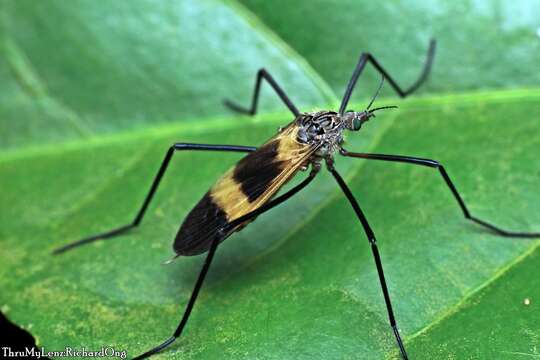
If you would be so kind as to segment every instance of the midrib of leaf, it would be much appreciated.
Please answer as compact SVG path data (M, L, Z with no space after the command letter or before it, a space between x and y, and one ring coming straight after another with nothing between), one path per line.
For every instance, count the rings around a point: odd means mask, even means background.
M86 137L92 135L92 131L84 124L84 122L76 112L65 105L48 92L46 86L41 79L36 69L32 65L28 57L21 48L11 39L5 34L2 38L5 58L17 82L26 93L32 98L45 100L65 113L67 118L73 127L81 136Z
M253 117L227 117L223 116L206 118L183 119L181 123L161 124L96 136L80 139L69 139L60 143L40 145L32 145L3 151L0 155L0 162L6 162L14 160L21 160L28 157L41 156L48 154L56 154L91 147L116 144L143 139L157 139L176 134L202 134L214 129L231 130L251 126L256 126L261 123L276 125L283 125L283 120L291 114L280 112L272 112ZM512 102L528 99L537 99L540 95L540 88L531 88L529 89L520 89L485 91L424 96L408 99L401 107L406 110L417 110L447 104L471 105L480 100L493 103ZM396 98L387 98L377 102L382 106L389 104L395 105L404 101ZM334 102L320 107L333 109ZM362 108L365 104L359 103L352 107ZM311 111L311 109L304 109L304 111Z
M521 254L506 264L495 271L491 277L475 288L467 292L462 299L442 313L431 322L421 329L413 334L406 337L405 343L411 343L418 337L428 333L432 329L463 309L468 305L470 300L472 299L483 290L496 282L516 266L517 266L540 247L540 240L537 240Z
M157 139L179 133L186 134L201 134L215 129L226 130L239 128L256 125L259 121L255 118L244 117L240 119L236 119L228 117L215 117L186 120L174 124L163 124L139 128L134 130L120 131L115 133L102 135L84 139L70 139L61 143L40 145L33 145L11 150L4 151L0 156L0 161L8 161L47 154L58 154L67 151L73 151L91 147L122 144L122 143L144 139ZM283 122L283 113L264 114L266 123L279 124Z
M142 145L142 149L138 150L132 157L127 159L119 169L113 174L112 174L99 185L93 188L93 190L88 192L70 207L64 209L62 218L58 219L60 223L71 214L76 214L78 210L82 209L85 205L90 203L98 197L99 195L107 190L111 184L114 184L117 180L121 179L128 174L131 169L135 168L140 162L149 149L149 144L145 145Z
M440 96L426 95L415 96L414 99L409 100L407 104L407 109L433 107L448 104L453 104L468 105L480 101L488 101L495 104L504 103L522 102L529 99L536 100L540 94L540 88L520 88L518 89L488 90L482 90L463 92L446 93ZM385 97L385 101L389 101L389 99Z
M327 104L333 104L337 101L337 97L329 85L311 65L306 58L297 52L284 40L280 37L263 22L260 18L239 2L235 0L220 0L231 8L241 17L257 31L265 37L278 49L285 54L287 58L292 59L299 67L303 69L307 76L312 79L312 80L325 98Z

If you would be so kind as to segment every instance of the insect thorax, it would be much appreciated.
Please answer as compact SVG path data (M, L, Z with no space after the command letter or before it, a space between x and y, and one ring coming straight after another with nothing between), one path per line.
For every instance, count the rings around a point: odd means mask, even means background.
M326 157L331 156L338 148L343 141L343 131L345 127L338 113L331 111L321 111L317 112L300 114L296 120L296 122L299 128L297 138L298 142L306 143L318 147L317 156Z

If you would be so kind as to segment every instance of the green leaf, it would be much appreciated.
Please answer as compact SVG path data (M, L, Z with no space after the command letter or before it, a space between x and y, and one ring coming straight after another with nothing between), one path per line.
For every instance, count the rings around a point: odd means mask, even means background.
M290 113L267 113L284 107L266 85L261 96L262 116L232 118L220 102L226 97L248 105L257 68L267 67L303 111L335 106L362 49L371 51L401 84L411 84L419 72L430 36L440 40L433 74L421 93L538 86L539 44L537 34L538 9L529 1L475 1L374 4L369 2L281 2L204 0L200 2L102 1L6 0L0 3L0 150L0 192L0 311L33 334L47 350L85 347L90 350L111 344L133 356L162 342L176 327L204 257L181 258L166 267L160 264L171 256L171 241L185 215L219 175L241 157L237 154L177 153L142 226L124 237L101 242L58 256L49 255L54 247L129 222L136 213L168 147L178 141L258 145L291 119ZM161 356L167 358L304 359L400 358L390 328L369 246L352 211L331 177L324 171L310 187L222 244L184 335ZM337 158L336 164L358 199L376 233L397 319L411 359L456 358L520 358L538 355L538 304L540 289L535 272L540 241L500 238L466 221L436 170L408 165ZM360 132L349 135L347 147L352 151L393 153L441 160L475 215L513 230L540 231L539 152L540 89L513 90L429 96L404 101L378 100L378 104L399 104L400 110L382 112ZM380 77L370 68L360 81L355 98L370 98Z
M420 1L408 1L394 0L384 2L348 0L335 1L315 0L288 1L240 0L314 67L340 96L362 51L371 52L400 84L405 87L415 82L426 54L429 38L435 38L438 43L432 79L420 92L442 92L492 88L506 88L520 86L537 86L540 81L540 72L536 71L540 60L539 21L540 8L535 0L500 1L496 0ZM372 69L368 69L360 82L360 92L366 97L365 82L375 87L381 76Z
M0 101L0 149L13 148L34 143L55 142L153 125L230 113L221 103L226 97L248 103L257 71L261 67L267 67L287 90L294 94L293 98L299 105L326 103L334 99L333 94L303 60L278 38L259 30L258 22L251 15L215 0L199 2L160 2L140 0L127 2L103 1L98 5L93 1L84 0L68 2L49 0L39 1L3 1L0 5L0 82L3 86ZM284 108L276 96L264 96L263 109Z
M152 347L169 336L178 321L204 257L181 258L168 267L160 264L171 255L171 241L183 217L217 177L240 156L205 153L175 155L172 166L142 226L131 234L54 257L49 252L66 242L128 222L135 213L168 145L175 140L199 142L259 144L273 133L278 125L291 120L288 114L248 119L201 120L196 128L184 123L149 132L118 135L6 156L0 163L4 207L1 213L2 263L0 271L2 309L12 320L30 330L40 344L51 350L69 346L96 349L108 343L133 355ZM174 358L381 358L397 356L368 243L350 207L326 171L308 189L222 244L184 336L165 355ZM467 324L468 303L475 304L485 288L504 287L508 277L500 272L523 264L518 260L538 247L538 241L501 238L466 222L435 170L402 164L370 162L337 157L337 165L358 198L377 235L399 325L414 359L442 357L455 352L469 354L469 348L453 341L452 345L463 349L445 348L441 338L461 335L462 326L451 324L462 312ZM404 102L399 111L382 113L359 133L350 134L348 148L353 150L432 157L443 162L475 215L512 229L539 230L540 195L537 191L540 141L535 135L540 108L540 91L511 91L418 99ZM474 314L474 321L528 324L532 332L539 326L527 319L533 310L509 311L505 301L493 301L488 308ZM500 326L496 342L508 358L519 358L516 347L504 339L508 328ZM540 288L522 278L520 290L534 301L540 297ZM520 342L532 348L537 338L530 336ZM514 297L519 304L524 295Z
M540 283L537 273L540 252L537 244L532 249L501 270L494 278L483 286L472 296L465 299L446 316L426 331L420 333L408 343L414 352L422 353L432 358L500 358L511 359L536 358L540 357L540 326L538 320L538 306ZM502 311L492 311L499 308Z

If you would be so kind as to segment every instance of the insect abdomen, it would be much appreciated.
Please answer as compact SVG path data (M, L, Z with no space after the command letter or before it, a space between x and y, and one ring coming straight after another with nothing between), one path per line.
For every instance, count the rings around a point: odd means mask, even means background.
M186 256L198 255L207 251L213 239L217 237L222 237L217 241L223 241L226 237L218 231L228 224L226 213L213 201L209 190L187 216L177 234L173 247L176 254Z

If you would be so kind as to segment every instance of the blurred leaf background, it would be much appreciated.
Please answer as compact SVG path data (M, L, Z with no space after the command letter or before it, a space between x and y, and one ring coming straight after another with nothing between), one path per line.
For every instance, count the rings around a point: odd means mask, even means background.
M439 42L431 79L413 98L401 101L386 87L378 103L399 104L400 110L382 114L359 134L349 137L349 149L431 157L444 162L474 213L513 229L540 230L539 158L540 8L535 1L336 1L108 1L5 1L0 2L0 242L0 304L6 316L31 332L46 349L61 349L66 346L97 348L109 343L134 355L167 338L176 325L203 258L183 258L166 268L159 263L170 256L170 242L183 217L215 179L238 159L237 154L178 154L141 228L124 237L54 257L49 252L63 243L128 222L136 211L168 146L175 141L258 145L291 119L275 95L265 87L262 96L262 114L252 119L232 114L221 105L225 97L248 104L256 72L261 66L269 70L303 111L336 106L361 51L370 51L404 87L418 76L431 36ZM322 175L311 188L224 243L183 338L162 356L166 358L299 359L398 358L367 243L347 204L328 175ZM338 163L377 232L398 321L412 359L478 359L540 357L540 282L537 272L539 242L498 238L463 221L456 205L432 169L340 159ZM359 82L354 101L360 109L376 87L380 77L369 68Z

